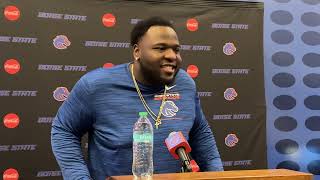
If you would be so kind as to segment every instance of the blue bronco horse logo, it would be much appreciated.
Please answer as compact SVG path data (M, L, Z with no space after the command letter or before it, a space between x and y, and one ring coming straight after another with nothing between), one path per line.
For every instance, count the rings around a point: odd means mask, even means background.
M162 115L166 117L171 117L175 116L179 109L175 104L173 101L166 101L162 110Z

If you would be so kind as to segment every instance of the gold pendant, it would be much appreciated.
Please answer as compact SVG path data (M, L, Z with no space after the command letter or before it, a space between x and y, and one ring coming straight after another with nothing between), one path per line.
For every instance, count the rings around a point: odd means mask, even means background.
M161 126L161 120L156 120L155 125L157 130L159 127L160 124Z

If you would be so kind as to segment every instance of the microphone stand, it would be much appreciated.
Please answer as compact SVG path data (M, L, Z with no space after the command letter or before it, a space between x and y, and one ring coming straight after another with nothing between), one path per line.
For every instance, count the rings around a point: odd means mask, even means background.
M178 148L180 149L176 149L178 150L176 151L180 158L181 157L182 157L181 160L182 163L181 172L192 172L192 168L190 164L190 158L185 152L183 148Z

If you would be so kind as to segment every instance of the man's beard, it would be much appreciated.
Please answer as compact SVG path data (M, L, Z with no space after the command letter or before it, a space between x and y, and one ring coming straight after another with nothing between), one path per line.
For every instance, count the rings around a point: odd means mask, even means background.
M169 80L162 78L161 79L160 64L158 71L154 72L154 70L150 69L147 66L149 65L145 65L141 60L140 63L140 70L143 77L145 79L148 84L155 85L168 85L172 83L174 81L178 71L177 69L173 77Z

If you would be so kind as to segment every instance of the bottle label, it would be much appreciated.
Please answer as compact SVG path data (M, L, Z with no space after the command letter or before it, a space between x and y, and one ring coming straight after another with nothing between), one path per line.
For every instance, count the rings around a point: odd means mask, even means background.
M153 135L150 133L146 133L142 134L138 133L134 133L133 136L133 141L136 142L152 142L153 140Z

